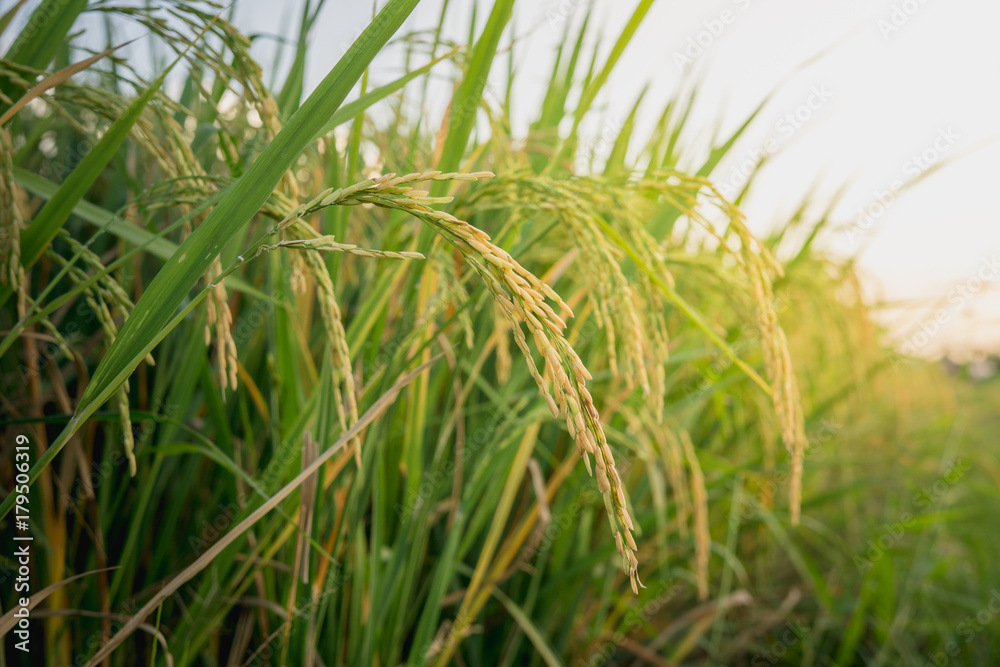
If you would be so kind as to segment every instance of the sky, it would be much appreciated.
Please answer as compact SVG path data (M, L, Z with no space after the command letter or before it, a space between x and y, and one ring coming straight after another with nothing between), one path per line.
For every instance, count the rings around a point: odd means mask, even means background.
M821 210L839 194L832 218L842 228L823 239L830 252L857 259L865 291L904 353L965 358L987 351L1000 352L1000 223L994 197L1000 162L1000 44L994 29L1000 22L1000 2L985 0L845 0L823 3L786 0L721 0L674 2L656 0L596 103L603 110L583 131L593 139L604 124L624 121L642 87L649 87L637 120L640 131L652 129L667 100L696 81L700 94L689 124L691 145L704 151L713 136L728 136L770 95L767 106L713 175L723 188L738 187L765 150L770 154L743 206L751 229L761 233L788 218L808 192ZM567 26L581 22L590 0L521 0L515 10L517 84L513 112L513 130L523 135L543 96L555 50ZM313 31L305 84L311 91L371 19L372 4L364 1L328 0ZM293 42L302 1L238 0L233 21L243 32L266 35L254 44L268 82L279 35ZM632 13L638 0L594 0L594 18L602 28L604 53ZM451 0L446 31L458 41L466 41L473 0ZM436 25L442 0L423 0L401 30L430 29ZM371 72L373 86L400 76L399 49L378 58ZM503 91L503 72L490 76L487 93ZM479 0L478 20L481 26L492 3Z

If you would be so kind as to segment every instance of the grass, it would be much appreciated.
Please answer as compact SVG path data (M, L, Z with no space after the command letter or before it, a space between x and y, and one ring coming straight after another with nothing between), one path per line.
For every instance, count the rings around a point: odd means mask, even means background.
M652 3L640 2L620 35L601 35L586 11L567 27L544 99L526 137L511 137L509 111L521 75L512 2L496 2L469 27L469 43L451 44L443 30L448 2L432 32L400 32L417 0L388 1L314 91L304 95L304 54L323 45L311 29L323 3L306 3L291 67L256 63L249 39L209 2L130 7L44 0L34 11L18 3L0 26L26 25L0 63L0 212L3 536L13 538L16 473L30 477L32 654L15 649L13 549L1 554L5 648L0 664L371 664L498 665L531 664L990 664L1000 652L995 533L1000 470L993 461L997 380L976 384L885 348L850 262L825 256L821 240L835 225L814 201L766 237L753 237L737 205L713 187L713 170L757 114L703 156L686 147L698 121L689 96L669 101L650 137L625 122L605 155L595 156L579 131ZM406 72L385 84L369 66L391 39L405 51ZM164 65L151 83L134 71L127 53L151 48ZM15 467L16 437L32 442L30 474ZM451 95L444 116L427 113L443 80ZM143 29L145 39L117 50L126 23ZM613 39L609 58L597 58L593 36ZM511 84L497 91L486 75L503 70ZM165 92L167 76L183 83L173 97Z

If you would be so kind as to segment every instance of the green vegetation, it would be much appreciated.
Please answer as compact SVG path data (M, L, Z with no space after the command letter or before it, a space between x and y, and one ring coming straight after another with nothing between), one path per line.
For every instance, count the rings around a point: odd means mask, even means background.
M0 30L26 25L0 63L0 365L3 371L2 536L15 545L15 436L31 440L32 653L15 649L14 547L2 553L5 664L212 665L993 664L1000 655L1000 469L995 460L997 380L974 384L928 363L901 358L883 345L850 263L824 255L821 240L834 224L811 200L766 238L753 238L737 206L712 187L713 170L747 126L701 155L687 147L694 132L693 96L676 96L650 137L636 133L631 115L598 157L580 130L653 1L644 0L600 59L585 6L567 24L545 96L526 137L510 135L510 108L518 87L513 1L498 0L469 27L469 43L453 44L437 31L399 31L418 0L389 0L313 92L304 94L304 61L321 3L307 2L292 66L260 65L250 56L251 44L212 3L164 3L159 7L43 0L31 15L21 1L0 18ZM367 68L391 39L403 45L407 74L377 86ZM143 81L124 53L148 48L163 65L156 80ZM442 78L453 83L446 113L434 118L432 92ZM125 24L147 33L142 41L115 51Z

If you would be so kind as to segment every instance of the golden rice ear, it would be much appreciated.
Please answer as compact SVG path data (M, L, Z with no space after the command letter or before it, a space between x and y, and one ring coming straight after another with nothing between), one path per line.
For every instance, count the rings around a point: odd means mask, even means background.
M123 439L123 443L126 459L128 460L130 476L134 477L137 471L134 449L135 445L130 414L128 391L124 384L116 393L116 398L120 416Z
M358 253L328 237L320 237L300 221L303 217L331 205L367 204L404 211L422 220L455 246L483 281L513 333L515 342L525 358L529 371L554 417L562 413L590 472L589 454L594 456L597 482L606 502L612 529L621 544L620 555L634 591L640 586L632 520L628 512L624 491L596 409L585 382L592 377L563 333L567 324L553 309L549 301L559 304L564 313L571 312L555 291L526 269L504 250L494 244L487 233L447 212L436 210L434 205L450 202L452 198L428 197L408 184L430 180L474 181L493 177L492 172L476 172L467 174L430 171L399 176L388 174L365 180L345 188L330 189L288 212L272 230L290 232L304 237L264 248L268 250L283 246L311 250L327 249ZM338 331L331 345L346 350L340 364L349 363L338 310L335 316L336 300L331 296L323 300L329 329ZM306 252L307 262L315 266L318 283L330 283L323 263L315 258L315 253ZM545 363L543 372L536 366L522 326L528 331ZM331 284L320 284L320 292L332 294Z
M804 418L797 383L785 333L780 324L774 305L775 297L770 276L782 277L784 271L765 246L757 241L746 226L743 214L736 206L727 201L708 179L676 172L658 173L655 179L644 180L640 185L658 192L719 240L721 247L736 254L750 282L749 292L756 314L756 326L760 334L766 373L771 394L771 401L780 425L782 441L790 455L791 473L789 484L789 505L792 525L798 525L801 513L801 490L804 454L807 443L804 427ZM707 199L707 203L725 215L729 223L729 233L736 237L739 247L734 251L704 214L698 200L700 196Z
M223 393L228 388L233 390L237 388L238 374L238 364L236 347L232 332L233 317L229 304L228 293L222 280L211 284L207 298L206 338L207 344L214 339L218 368L218 381ZM208 275L213 277L221 274L223 270L220 259L216 258ZM215 335L213 339L212 334L213 327Z
M609 239L603 226L610 225L624 235L651 267L655 266L668 282L672 280L655 241L642 224L642 211L629 203L636 200L634 183L614 182L597 177L552 178L548 176L516 172L485 183L463 202L468 209L502 207L512 218L526 220L542 214L551 217L555 227L562 230L579 257L571 263L581 270L579 277L586 286L587 305L604 334L608 368L613 376L628 388L640 388L658 418L662 418L666 395L664 365L669 355L669 338L665 321L666 303L643 273L636 282L623 271L621 250ZM556 295L545 293L547 297L558 302L562 312L572 316L572 310Z
M345 431L358 421L357 393L346 333L333 284L326 264L317 252L303 252L302 256L308 272L315 282L322 320L327 334L328 348L335 376L334 389L336 413L341 429ZM357 466L361 468L360 438L354 438L350 444L353 449Z
M550 212L561 222L583 257L593 289L587 295L593 302L593 314L606 332L608 363L613 375L623 375L629 386L639 386L652 404L657 421L661 421L666 392L665 366L669 349L669 337L664 319L644 314L665 310L655 297L660 291L649 287L641 298L620 273L618 259L606 236L611 225L648 266L655 267L672 284L662 251L641 223L641 210L629 208L637 193L651 192L680 211L719 240L725 250L733 246L717 232L704 211L712 208L724 214L729 222L728 233L736 237L739 248L733 251L750 280L749 294L756 310L772 403L782 429L782 440L791 455L790 510L793 525L800 521L803 454L806 444L803 415L786 339L774 309L770 275L782 276L781 266L747 229L741 212L724 198L707 179L678 172L661 172L632 183L617 185L592 177L553 180L531 174L505 177L484 185L470 199L468 205L501 205L518 212L521 200L531 202L533 216L540 209ZM602 224L595 224L595 216L606 216Z
M20 239L23 220L18 200L18 186L14 177L13 155L14 149L7 127L0 127L0 284L10 286L13 291L20 293L22 289L24 274L21 264L20 251Z
M757 324L759 329L773 405L781 427L782 440L790 455L791 473L789 484L789 503L792 526L799 525L801 512L801 490L804 454L807 444L804 426L804 417L797 384L786 335L778 320L774 305L774 293L766 272L776 264L769 254L754 251L754 247L760 248L745 226L742 215L734 209L732 220L734 229L741 242L740 251L744 266L752 285L751 293L757 314Z
M696 565L695 569L698 586L698 595L700 600L708 599L708 571L711 540L709 530L707 493L704 476L697 455L690 437L686 431L681 430L679 438L690 470L690 482L694 508L695 557Z
M689 521L692 514L692 496L685 473L684 460L685 453L682 445L672 429L663 429L666 436L665 449L668 473L670 478L677 515L678 529L682 537L686 537L689 533Z

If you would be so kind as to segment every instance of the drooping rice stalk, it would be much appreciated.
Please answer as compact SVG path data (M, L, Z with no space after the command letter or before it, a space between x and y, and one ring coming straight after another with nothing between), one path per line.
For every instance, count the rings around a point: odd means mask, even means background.
M15 181L12 160L14 149L9 132L6 128L0 127L0 284L8 285L18 293L19 312L23 313L25 294L23 288L24 274L20 259L20 239L23 220L18 199L18 186Z
M565 316L573 314L562 298L503 250L492 243L489 235L448 213L436 210L432 206L450 202L452 197L430 197L426 191L413 189L409 184L426 181L475 181L494 176L489 172L463 174L431 171L400 176L388 174L341 189L328 189L292 211L274 228L279 231L291 228L301 217L330 206L367 204L404 211L425 222L459 250L483 281L512 330L515 340L527 363L530 372L554 416L562 415L590 474L594 474L589 456L594 456L598 486L604 496L618 551L634 591L639 589L637 548L631 532L635 530L614 460L586 382L592 377L564 335L565 322L548 304L547 299L557 303ZM530 332L536 348L545 362L541 373L532 356L522 325ZM334 241L321 238L317 240L290 242L304 247L319 248ZM350 247L352 254L368 253Z
M738 252L745 272L751 284L750 294L754 305L773 406L781 427L782 441L789 453L791 461L791 474L789 482L789 502L792 525L798 525L801 511L801 493L804 450L807 444L804 428L804 417L786 335L778 320L770 275L781 278L784 272L766 248L755 239L747 228L742 213L719 193L710 182L703 179L691 179L689 187L695 187L697 192L707 192L711 202L726 214L730 225L730 230L738 242ZM714 226L692 206L692 217L714 234Z

